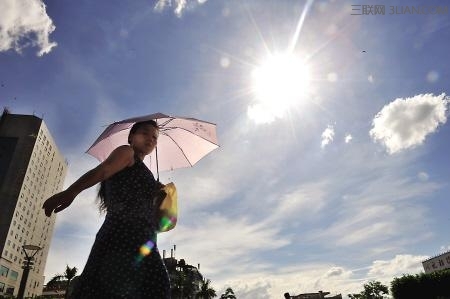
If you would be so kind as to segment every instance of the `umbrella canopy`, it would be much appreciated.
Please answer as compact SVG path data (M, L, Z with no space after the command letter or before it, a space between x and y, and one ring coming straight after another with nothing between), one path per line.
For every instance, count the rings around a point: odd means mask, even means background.
M159 135L156 149L149 155L145 157L144 162L153 173L158 173L160 169L162 171L194 166L193 165L206 155L218 147L218 144L215 124L192 118L178 117L171 116L159 113L127 119L109 125L94 143L86 152L95 157L101 162L105 160L113 150L119 146L128 144L127 140L129 132L134 123L149 120L154 120L158 124L159 130Z

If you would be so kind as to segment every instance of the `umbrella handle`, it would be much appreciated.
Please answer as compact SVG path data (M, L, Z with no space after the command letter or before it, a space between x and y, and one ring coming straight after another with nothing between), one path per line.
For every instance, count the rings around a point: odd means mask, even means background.
M157 147L158 147L156 143L155 152L156 156L156 160L157 176L157 182L159 182L159 174L158 159L158 154ZM158 122L157 124L158 119L155 119L155 122L158 127Z
M159 182L159 174L158 159L158 155L157 146L155 147L156 161L157 177L157 182Z

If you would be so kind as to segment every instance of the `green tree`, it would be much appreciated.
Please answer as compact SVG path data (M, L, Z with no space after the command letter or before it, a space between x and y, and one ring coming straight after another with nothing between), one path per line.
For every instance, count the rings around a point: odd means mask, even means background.
M197 293L196 298L199 299L210 299L216 297L216 292L210 285L211 282L210 279L203 279L201 284L200 287L200 291Z
M47 284L47 287L51 288L54 284L55 285L60 282L64 282L66 283L65 292L65 298L67 299L68 297L70 283L74 277L75 277L78 270L76 267L71 268L67 265L66 264L66 269L64 273L55 275Z
M450 298L450 269L426 274L427 273L422 273L414 275L408 274L404 275L400 278L395 277L391 284L391 293L394 299L425 298L435 299L444 298Z
M383 299L384 295L388 295L389 291L388 287L382 284L381 282L377 281L371 281L363 285L364 289L361 293L357 294L348 294L348 296L352 299Z
M222 294L220 298L221 299L236 299L236 297L233 290L230 287L226 289L225 293Z

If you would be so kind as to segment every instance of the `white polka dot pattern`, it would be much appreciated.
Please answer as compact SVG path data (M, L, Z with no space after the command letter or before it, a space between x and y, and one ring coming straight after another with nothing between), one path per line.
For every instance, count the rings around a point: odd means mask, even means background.
M139 261L139 248L151 239L156 244L156 237L154 218L155 204L153 199L158 190L156 182L151 172L137 157L135 164L119 172L106 181L105 198L107 213L105 220L97 235L89 257L85 267L69 299L170 299L170 284L167 271L156 246L152 250L150 254Z

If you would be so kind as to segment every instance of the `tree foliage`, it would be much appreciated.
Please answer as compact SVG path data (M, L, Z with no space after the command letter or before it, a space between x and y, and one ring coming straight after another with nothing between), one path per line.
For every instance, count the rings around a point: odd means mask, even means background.
M230 287L226 289L225 293L222 294L220 298L221 299L236 299L236 297L233 290Z
M426 298L433 299L450 298L450 270L445 270L427 274L423 273L414 275L406 274L399 278L395 278L391 283L391 292L394 298L394 299L417 298Z
M358 294L348 294L348 296L352 299L381 299L385 297L382 295L386 295L390 292L387 286L378 281L371 281L363 285L364 290Z
M72 268L67 265L64 273L55 275L47 284L47 287L50 288L60 282L65 282L66 284L65 291L66 289L65 298L69 297L68 296L70 283L74 277L75 277L78 270L75 266Z
M203 279L203 280L200 286L200 291L197 293L196 298L199 299L211 299L217 296L216 293L216 291L210 286L211 280L209 279Z

